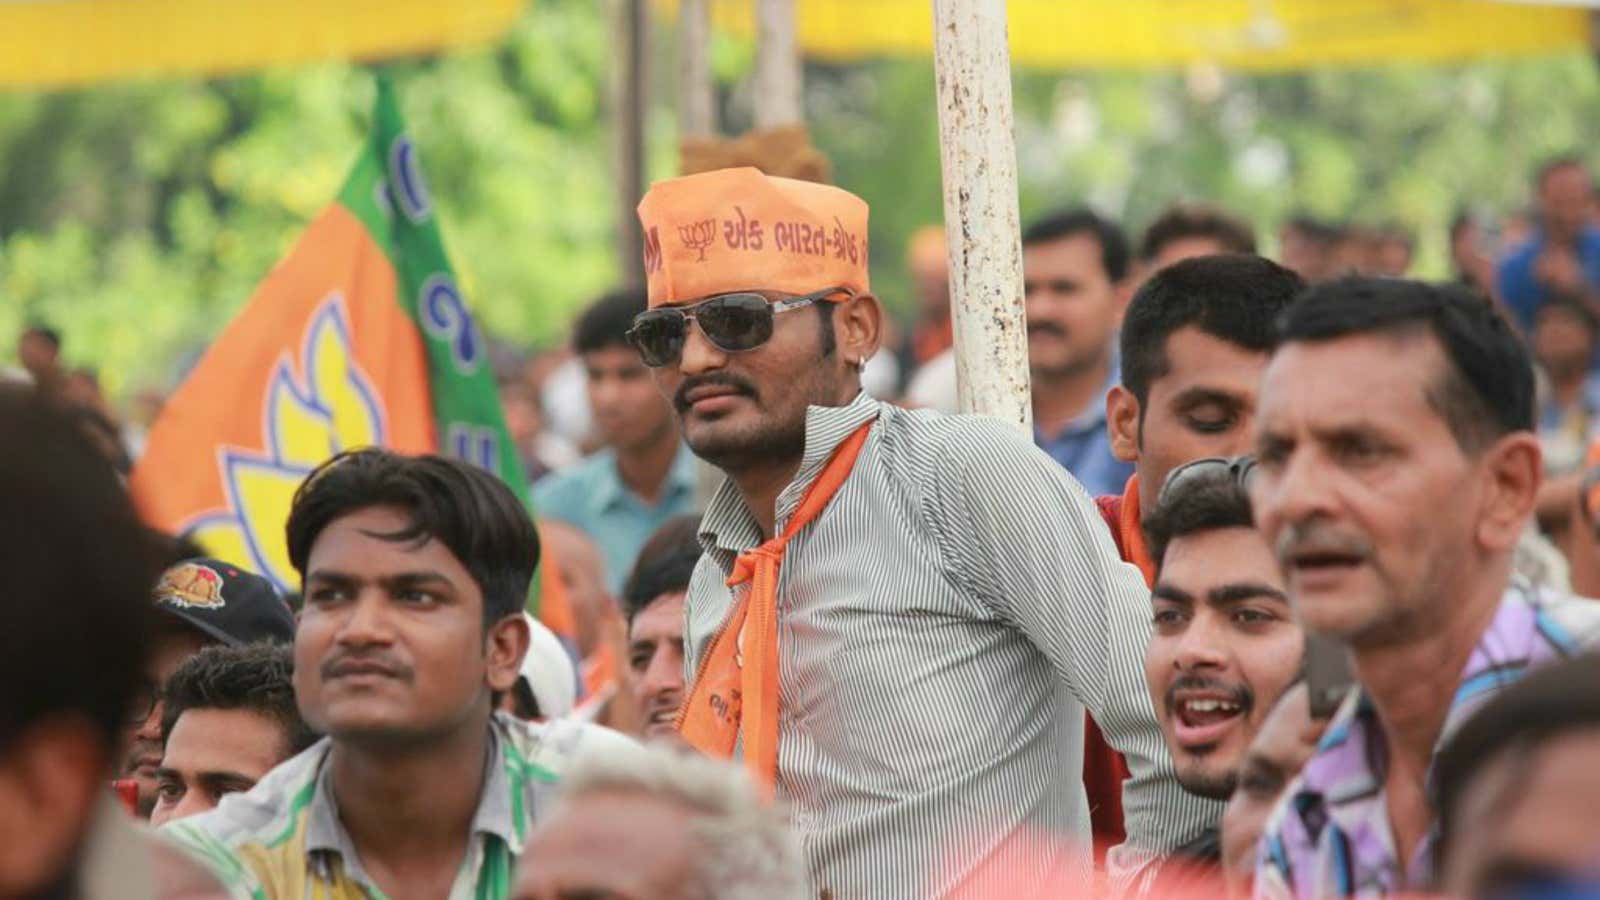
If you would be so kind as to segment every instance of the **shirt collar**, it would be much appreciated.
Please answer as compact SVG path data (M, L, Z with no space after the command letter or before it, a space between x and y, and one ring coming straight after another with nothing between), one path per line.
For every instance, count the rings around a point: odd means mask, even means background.
M305 844L308 861L325 868L331 863L330 856L337 855L347 876L363 882L371 882L362 869L356 849L339 819L331 782L331 740L324 739L324 747L306 825ZM513 854L520 853L520 844L516 838L510 794L510 784L502 752L502 741L506 739L500 732L503 726L491 716L486 753L486 776L471 828L472 836L493 835L500 838Z
M1120 383L1120 361L1117 355L1113 354L1108 370L1107 377L1099 392L1095 395L1097 402L1092 402L1079 415L1062 426L1055 434L1047 435L1035 424L1034 428L1035 443L1041 445L1097 431L1107 422L1105 399L1110 389Z
M779 495L776 502L775 527L779 532L804 497L804 493L841 443L862 425L880 414L883 405L861 391L850 403L842 406L809 406L806 413L805 444L799 467L795 476ZM707 550L718 549L738 553L760 544L765 537L732 479L726 479L715 493L703 516L700 534L702 544Z
M603 461L590 498L591 510L597 514L604 513L627 499L631 494L620 476L614 451L609 448L598 452L597 456L603 455ZM666 476L658 506L683 496L691 495L696 488L697 476L693 454L681 441Z

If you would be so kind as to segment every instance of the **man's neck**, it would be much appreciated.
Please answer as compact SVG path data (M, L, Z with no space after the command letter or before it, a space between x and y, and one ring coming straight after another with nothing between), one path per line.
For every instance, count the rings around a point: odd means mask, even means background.
M637 446L625 448L618 447L615 451L618 474L624 485L632 492L651 505L659 502L679 449L678 434L676 428L668 427L652 439Z
M764 539L774 536L776 499L794 478L799 469L801 457L797 456L791 459L729 473L729 477L738 489L748 509L759 525Z
M1069 424L1082 415L1095 403L1104 401L1103 390L1109 376L1110 358L1103 358L1096 363L1070 372L1059 374L1033 372L1031 389L1033 414L1036 428L1047 437L1056 435Z
M405 753L378 751L335 740L331 753L331 779L340 821L353 843L365 870L377 880L444 881L447 887L465 854L485 781L489 725L481 721L476 727L468 726L450 739L421 750L409 747ZM378 885L393 895L390 883Z
M1576 367L1569 373L1564 373L1558 376L1553 373L1551 378L1552 388L1557 407L1563 410L1569 409L1576 405L1580 399L1587 372L1585 368Z
M1389 800L1391 820L1402 862L1409 861L1432 816L1425 803L1425 780L1463 672L1475 648L1497 613L1509 572L1509 560L1474 574L1480 577L1456 579L1456 589L1443 591L1458 614L1413 630L1412 639L1352 650L1354 672L1377 712L1388 753L1388 769L1385 785Z

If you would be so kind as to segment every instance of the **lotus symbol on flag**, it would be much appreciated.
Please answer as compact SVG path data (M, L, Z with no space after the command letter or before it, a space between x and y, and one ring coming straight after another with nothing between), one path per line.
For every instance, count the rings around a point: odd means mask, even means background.
M353 357L349 321L342 295L331 293L308 318L296 360L286 351L275 365L262 403L264 448L218 447L217 461L228 504L226 509L210 511L190 520L183 530L219 558L252 562L254 568L285 590L292 590L298 579L289 561L284 528L296 488L316 466L342 450L385 443L385 426L381 404L369 378Z

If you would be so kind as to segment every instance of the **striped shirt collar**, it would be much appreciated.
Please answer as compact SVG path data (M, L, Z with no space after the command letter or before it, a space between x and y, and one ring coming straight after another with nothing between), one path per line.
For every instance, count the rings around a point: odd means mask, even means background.
M848 404L841 406L809 406L806 413L805 447L795 476L779 495L776 502L775 529L780 532L803 498L806 490L819 474L837 447L860 426L880 414L881 404L862 391ZM703 515L700 533L702 546L706 549L739 553L759 544L766 539L733 480L727 478L716 492Z
M347 876L356 881L371 885L373 880L363 870L356 847L339 820L331 779L331 739L323 739L315 790L307 814L305 846L308 863L329 878L335 858L340 861ZM521 843L517 837L510 800L511 788L502 754L501 726L497 717L491 716L485 758L486 776L471 828L472 837L498 836L513 855L521 853Z

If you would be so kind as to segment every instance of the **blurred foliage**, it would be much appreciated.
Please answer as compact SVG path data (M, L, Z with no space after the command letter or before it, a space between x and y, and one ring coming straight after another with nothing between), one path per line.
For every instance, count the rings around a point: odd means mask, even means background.
M0 348L29 320L46 320L66 332L68 362L97 366L113 394L167 383L222 325L336 190L363 134L373 90L369 69L328 63L205 82L144 82L62 93L0 95ZM1400 67L1238 77L1202 68L1180 73L1016 73L1015 90L1023 217L1084 201L1138 229L1177 198L1215 200L1251 219L1272 249L1271 229L1295 210L1367 223L1399 221L1420 235L1419 273L1445 274L1445 226L1458 207L1507 212L1526 205L1531 166L1550 154L1600 146L1600 82L1592 59L1575 57L1442 68ZM608 90L617 63L603 5L587 0L538 0L499 46L389 64L442 214L447 245L480 320L491 333L524 345L558 342L574 311L618 278ZM893 306L903 303L902 246L913 228L942 218L933 69L927 59L900 59L848 67L808 66L806 103L815 141L834 159L836 180L871 203L875 285ZM651 177L670 175L675 164L672 28L658 22L647 160ZM725 130L749 127L751 46L720 36L712 46Z

